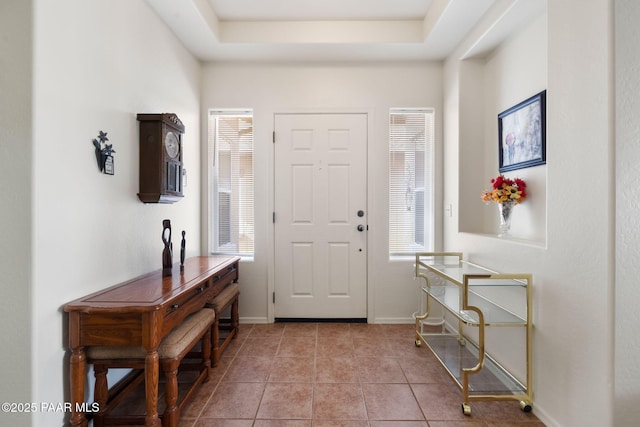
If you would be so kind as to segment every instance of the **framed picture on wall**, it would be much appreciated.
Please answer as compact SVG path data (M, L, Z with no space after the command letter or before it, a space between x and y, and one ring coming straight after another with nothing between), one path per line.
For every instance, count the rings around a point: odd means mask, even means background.
M546 160L546 90L531 97L508 109L498 115L499 147L499 172L505 172L545 164Z

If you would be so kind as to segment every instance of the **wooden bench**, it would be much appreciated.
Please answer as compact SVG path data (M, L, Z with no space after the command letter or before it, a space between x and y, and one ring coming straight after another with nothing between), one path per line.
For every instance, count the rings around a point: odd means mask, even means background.
M182 408L200 383L207 380L211 363L211 344L212 326L217 316L212 308L203 308L187 317L167 335L163 338L158 349L161 371L166 378L165 400L166 408L161 415L163 427L177 427ZM94 416L94 427L103 427L111 410L142 381L136 379L136 371L120 382L110 392L107 381L107 373L110 368L130 368L138 370L138 377L142 377L141 373L145 366L146 350L140 346L93 346L87 348L87 361L93 364L96 378L94 396L95 401L99 406L99 410ZM197 370L197 377L183 398L178 402L178 369L183 370ZM132 424L144 423L144 416L127 414L127 416L118 416L108 422ZM188 356L193 356L193 351L199 342L202 342L197 363L180 363Z
M237 283L232 283L216 296L212 302L206 306L215 309L215 319L212 328L212 335L211 339L213 347L212 352L212 366L216 367L220 360L222 353L229 343L233 339L237 336L239 328L239 299L240 291ZM230 307L230 311L229 318L222 318L222 313ZM221 339L220 333L220 329L229 331L227 335Z

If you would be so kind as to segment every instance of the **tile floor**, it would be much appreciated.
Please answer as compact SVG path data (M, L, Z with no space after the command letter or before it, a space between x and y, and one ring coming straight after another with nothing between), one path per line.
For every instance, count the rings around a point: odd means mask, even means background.
M219 366L213 369L211 379L201 387L193 400L182 413L180 427L516 427L540 427L545 425L532 414L522 412L517 401L473 402L471 416L463 416L460 407L462 393L426 347L415 348L413 325L381 325L338 323L277 323L271 324L241 325L240 334L226 350Z

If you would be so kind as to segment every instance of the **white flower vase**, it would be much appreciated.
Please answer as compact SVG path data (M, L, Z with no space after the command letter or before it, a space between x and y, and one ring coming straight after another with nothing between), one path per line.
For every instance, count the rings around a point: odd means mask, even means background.
M517 203L513 200L508 200L498 204L499 209L500 217L499 237L506 237L510 236L511 220L512 213Z

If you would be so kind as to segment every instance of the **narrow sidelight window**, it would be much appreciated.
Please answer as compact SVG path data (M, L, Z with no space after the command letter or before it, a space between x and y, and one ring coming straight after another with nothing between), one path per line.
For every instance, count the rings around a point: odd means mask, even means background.
M434 239L433 185L434 177L433 157L434 135L434 111L430 109L390 109L389 126L389 256L415 254L415 252L432 250Z
M253 112L249 110L210 110L208 126L209 157L211 214L209 219L210 239L210 252L238 255L252 257L254 252L254 183L253 160Z

